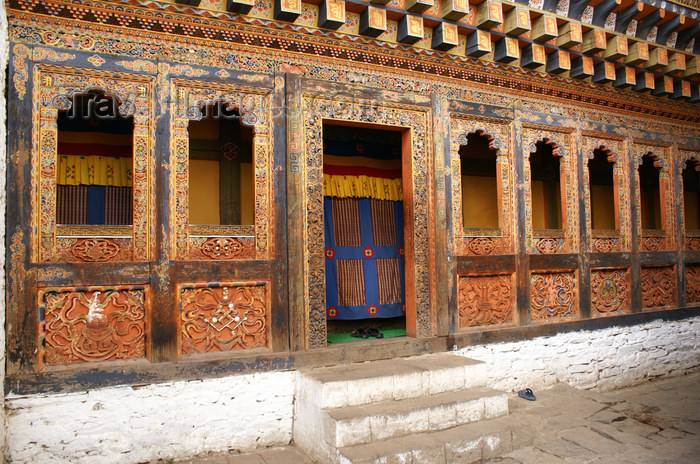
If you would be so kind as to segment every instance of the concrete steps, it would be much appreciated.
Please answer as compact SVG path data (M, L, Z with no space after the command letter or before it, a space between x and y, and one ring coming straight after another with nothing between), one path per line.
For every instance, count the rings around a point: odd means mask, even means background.
M388 400L360 406L353 406L324 410L330 420L326 429L328 433L325 438L332 445L339 447L364 443L368 443L404 435L444 429L484 419L501 416L508 413L507 396L494 390L482 387L478 387L473 389L441 393L415 398L400 400Z
M380 462L410 464L472 464L503 455L530 445L532 441L532 430L526 420L507 416L503 416L498 418L471 423L439 431L416 434L360 445L344 447L339 450L339 464L372 464Z
M433 449L437 453L437 441L449 438L454 433L454 439L445 443L454 443L457 448L467 446L480 450L480 456L484 455L483 448L491 444L512 442L512 429L506 428L494 430L492 438L478 432L479 427L461 430L466 425L508 415L507 395L484 386L486 364L447 353L301 371L298 376L295 409L294 442L319 463L373 462L376 452L384 450L403 450L395 453L416 453L421 449ZM414 449L416 436L421 436L426 443L418 449ZM461 432L470 438L466 442L458 438ZM441 455L445 455L444 442ZM442 432L448 435L433 435ZM427 463L443 461L421 461Z

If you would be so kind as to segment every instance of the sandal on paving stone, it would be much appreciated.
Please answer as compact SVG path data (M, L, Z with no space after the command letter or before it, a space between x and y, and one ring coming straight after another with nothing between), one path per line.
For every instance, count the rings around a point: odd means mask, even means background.
M359 329L354 330L351 334L352 337L365 339L369 338L370 335L367 330L362 328L357 328Z
M375 328L368 328L370 329L366 329L365 333L369 336L375 337L379 339L379 338L383 338L384 335L377 329Z
M518 396L527 400L531 401L535 401L537 399L536 398L531 389L527 388L518 392Z

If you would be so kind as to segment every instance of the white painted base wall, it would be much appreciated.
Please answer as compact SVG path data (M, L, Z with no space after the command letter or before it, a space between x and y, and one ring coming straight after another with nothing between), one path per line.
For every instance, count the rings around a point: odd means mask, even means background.
M467 347L456 352L467 357L483 361L489 365L487 386L501 390L515 391L528 387L533 389L540 388L559 382L563 382L579 388L606 390L635 385L647 378L677 375L700 369L700 317L677 321L656 321L628 327L614 327L598 330L566 333L524 341Z
M197 381L178 382L140 387L116 387L71 394L34 395L23 397L9 394L6 401L8 426L7 433L10 461L16 463L113 463L126 464L168 458L183 459L202 453L237 449L243 451L289 443L292 437L296 372L271 372ZM700 369L700 317L679 321L654 321L640 325L560 334L526 341L469 347L456 352L461 355L484 361L490 366L485 371L487 385L498 389L512 391L527 387L538 389L559 381L583 388L609 389L637 384L647 377L676 375Z
M292 439L294 372L271 372L197 381L178 382L137 387L117 387L70 394L36 395L24 397L8 395L7 402L9 460L13 463L127 464L159 459L183 459L202 453L234 449L244 451L270 446L287 445Z

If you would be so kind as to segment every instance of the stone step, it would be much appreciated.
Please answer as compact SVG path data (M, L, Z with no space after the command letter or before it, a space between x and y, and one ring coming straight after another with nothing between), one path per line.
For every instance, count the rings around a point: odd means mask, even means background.
M317 432L323 433L331 449L347 446L368 443L406 435L444 429L476 421L498 417L508 413L508 400L506 394L486 387L477 387L465 390L438 393L424 397L381 401L373 404L322 410L327 418Z
M337 463L342 464L372 464L380 462L386 463L419 464L465 464L480 463L484 460L498 457L531 444L534 432L528 422L520 417L510 415L463 425L440 431L415 434L366 444L350 446L339 449Z
M481 386L485 385L487 365L483 362L448 353L440 353L411 357L367 362L333 367L301 370L297 380L297 398L322 409L369 404L379 401L405 399Z

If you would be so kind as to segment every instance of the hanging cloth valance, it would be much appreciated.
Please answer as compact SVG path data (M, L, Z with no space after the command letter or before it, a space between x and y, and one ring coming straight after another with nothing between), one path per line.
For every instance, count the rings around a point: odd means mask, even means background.
M132 158L120 157L90 156L58 155L59 160L57 172L57 185L97 185L121 187L131 187L133 165Z
M339 198L371 198L380 200L403 201L402 178L392 179L366 176L362 175L336 175L324 174L323 178L324 184L324 196Z
M371 198L379 200L402 201L403 197L401 173L401 160L380 160L356 156L342 156L324 155L324 196L339 198Z

